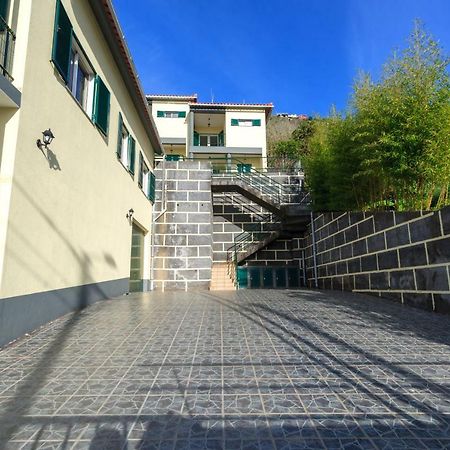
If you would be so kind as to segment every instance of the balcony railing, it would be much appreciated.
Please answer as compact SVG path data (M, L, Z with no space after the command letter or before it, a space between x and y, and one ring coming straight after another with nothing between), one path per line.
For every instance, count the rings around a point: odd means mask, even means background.
M3 75L11 81L13 80L11 75L12 71L12 64L13 60L15 43L16 37L14 33L9 27L1 15L0 17L0 70Z

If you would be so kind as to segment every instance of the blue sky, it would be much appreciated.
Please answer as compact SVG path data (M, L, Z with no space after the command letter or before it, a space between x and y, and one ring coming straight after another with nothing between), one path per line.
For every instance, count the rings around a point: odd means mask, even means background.
M339 110L345 107L353 81L360 68L377 77L383 64L395 49L404 47L415 18L421 18L427 29L440 43L446 52L450 53L450 0L187 0L112 0L146 93L177 94L198 94L200 101L212 101L225 102L274 103L275 111L282 112L326 115L333 103Z

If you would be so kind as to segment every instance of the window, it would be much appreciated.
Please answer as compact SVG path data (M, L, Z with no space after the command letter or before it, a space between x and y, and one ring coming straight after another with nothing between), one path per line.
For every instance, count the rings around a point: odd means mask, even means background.
M117 156L119 160L128 171L134 176L135 170L135 139L131 136L123 122L122 116L119 112L118 140L117 147Z
M199 145L202 146L218 146L219 144L219 136L217 135L205 135L201 134L203 135L199 135Z
M52 61L72 94L92 120L106 136L108 132L110 100L110 95L109 91L99 75L96 75L75 35L69 18L60 0L56 0L56 8L52 55Z
M138 183L142 190L149 199L149 200L153 202L155 201L156 183L155 175L149 170L148 166L144 160L142 153L139 153L139 170Z
M108 134L109 115L110 103L110 94L106 86L100 77L101 76L96 75L95 80L94 100L93 113L93 121L102 132L106 135Z
M231 126L250 127L257 126L261 126L261 119L231 119Z
M70 64L67 85L72 94L77 100L87 114L92 117L94 86L95 75L93 70L82 51L78 43L73 38L73 42L70 54Z
M185 118L186 116L186 111L159 111L158 109L157 113L157 117L164 118Z

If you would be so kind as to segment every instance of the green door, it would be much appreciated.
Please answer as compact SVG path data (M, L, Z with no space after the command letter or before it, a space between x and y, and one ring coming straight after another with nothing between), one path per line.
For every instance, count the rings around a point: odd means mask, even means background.
M276 283L275 283L277 288L285 288L286 286L286 269L284 268L278 268L277 267L275 277L276 275Z
M261 286L261 276L260 269L258 268L248 268L249 274L250 288L260 288Z
M267 268L263 269L263 287L266 288L272 288L273 286L273 272L272 268Z
M144 233L137 225L133 224L132 227L131 259L130 266L130 277L129 288L130 292L139 292L143 291L143 273L144 251Z
M289 268L288 271L288 282L289 288L298 288L300 285L299 281L300 279L300 270L296 268Z
M237 270L238 288L240 289L244 289L248 287L248 280L247 273L247 269L242 267L238 267Z

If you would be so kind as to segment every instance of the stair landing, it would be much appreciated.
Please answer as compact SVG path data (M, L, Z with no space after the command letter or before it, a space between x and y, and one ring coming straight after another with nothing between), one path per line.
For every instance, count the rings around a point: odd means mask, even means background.
M213 263L212 270L212 275L211 279L210 290L220 291L231 290L236 290L236 289L229 275L228 274L228 270L227 263Z

